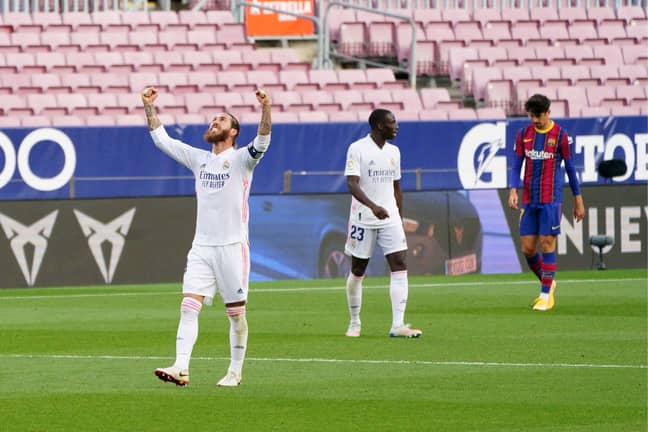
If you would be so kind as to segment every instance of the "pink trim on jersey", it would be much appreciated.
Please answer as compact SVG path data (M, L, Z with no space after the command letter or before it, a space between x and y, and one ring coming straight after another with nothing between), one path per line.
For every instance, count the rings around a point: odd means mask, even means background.
M249 265L248 252L249 246L247 242L241 242L242 262L242 271L241 280L242 286L246 286L248 281L247 280L249 272Z
M247 222L248 218L248 199L249 185L249 181L244 179L243 182L243 193L242 214L242 220L243 222Z
M181 308L187 308L193 310L197 312L200 312L202 308L202 303L195 299L190 297L184 297L181 303Z

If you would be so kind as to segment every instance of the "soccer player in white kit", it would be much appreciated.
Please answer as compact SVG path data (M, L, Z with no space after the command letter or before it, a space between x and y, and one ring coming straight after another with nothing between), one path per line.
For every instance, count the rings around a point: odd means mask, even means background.
M155 369L155 374L159 379L182 386L189 384L189 361L198 333L198 316L204 304L210 305L217 291L224 303L230 323L229 335L231 358L227 373L216 385L221 386L236 386L240 385L248 335L246 309L250 264L248 234L248 198L254 169L270 144L271 121L270 96L263 90L256 90L256 96L261 106L261 117L256 138L245 147L236 148L236 140L240 130L238 120L230 113L220 113L215 116L204 136L205 140L212 145L211 151L195 148L168 136L156 114L154 103L158 95L157 89L150 87L142 91L142 98L151 135L156 146L169 156L190 169L194 173L197 202L196 230L183 279L183 298L180 309L181 313L176 340L176 361L171 367Z
M350 319L350 324L345 335L349 337L359 337L361 333L360 313L362 302L362 283L369 260L373 253L376 243L380 246L390 267L390 295L392 307L392 322L389 337L417 338L422 334L422 330L410 328L409 324L404 324L404 316L408 297L408 280L406 262L407 244L402 219L402 192L400 186L401 171L400 166L400 150L386 141L396 138L398 126L394 116L389 110L377 109L370 114L369 121L371 133L350 145L347 154L345 173L349 190L352 195L348 232L345 247L345 253L351 256L351 271L347 279L346 288Z

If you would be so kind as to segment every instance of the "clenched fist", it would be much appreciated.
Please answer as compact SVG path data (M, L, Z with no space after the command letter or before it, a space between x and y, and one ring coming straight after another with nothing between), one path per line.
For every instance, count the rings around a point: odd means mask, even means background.
M154 87L147 87L147 88L143 90L141 94L142 102L145 104L153 104L156 99L158 95L158 90Z
M269 105L270 103L270 96L268 92L262 89L257 89L255 93L257 98L257 99L262 106Z

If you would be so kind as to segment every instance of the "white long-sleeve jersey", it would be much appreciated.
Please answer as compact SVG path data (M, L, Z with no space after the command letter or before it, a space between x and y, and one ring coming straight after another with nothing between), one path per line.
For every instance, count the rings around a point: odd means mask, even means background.
M151 132L155 145L172 158L190 169L195 177L195 186L197 201L196 230L192 244L199 245L216 246L248 241L248 198L254 169L263 155L255 149L265 148L269 142L269 136L263 137L266 141L263 146L258 146L259 136L247 146L236 149L232 148L224 151L217 155L211 152L193 147L169 136L162 125Z

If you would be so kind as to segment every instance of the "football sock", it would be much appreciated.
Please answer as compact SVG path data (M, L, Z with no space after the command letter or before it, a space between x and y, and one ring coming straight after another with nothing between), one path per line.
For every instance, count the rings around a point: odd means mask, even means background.
M404 271L391 272L390 279L390 295L392 306L392 328L400 327L404 325L404 317L408 296L408 275L407 270L402 270Z
M548 294L550 292L550 288L554 279L555 273L557 267L556 260L556 252L552 252L548 253L542 253L542 275L541 282L542 286L541 291Z
M181 304L181 315L177 333L176 344L176 358L175 365L182 369L188 369L191 355L193 347L197 339L198 333L198 316L202 307L202 303L194 298L188 297L184 297Z
M535 252L537 253L531 257L526 257L527 262L529 267L534 273L540 281L542 278L542 269L541 271L543 261L542 257L539 253Z
M229 370L234 372L241 373L246 352L248 333L248 327L245 312L245 306L241 306L242 307L228 308L227 310L230 323L230 331L229 335L230 339L230 344L231 360Z
M362 283L364 276L357 276L350 272L346 284L347 299L351 322L358 324L360 323L360 316L362 301Z

